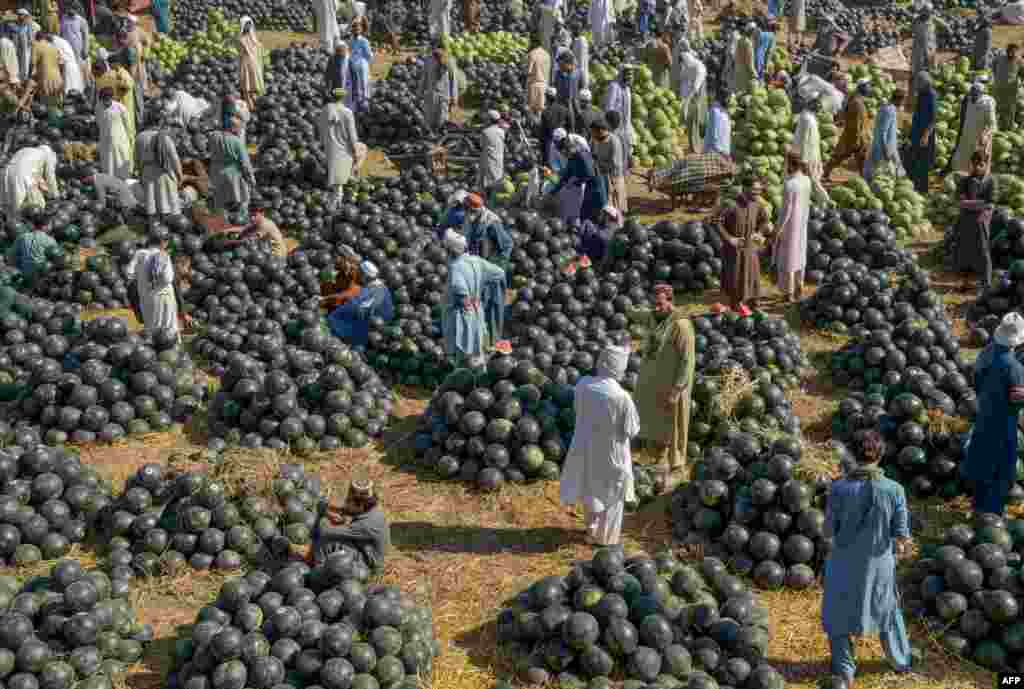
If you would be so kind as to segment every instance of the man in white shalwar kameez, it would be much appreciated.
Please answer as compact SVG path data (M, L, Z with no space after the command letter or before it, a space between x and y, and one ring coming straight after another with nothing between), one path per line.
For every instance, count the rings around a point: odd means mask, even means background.
M314 0L314 10L319 32L320 44L321 49L333 55L335 45L340 39L340 31L337 19L338 6L336 0Z
M489 124L482 132L480 138L480 154L478 166L477 187L486 196L488 205L493 205L501 184L505 177L505 145L506 130L502 123L502 118L499 112L493 110L485 114Z
M588 17L591 29L591 40L596 50L614 41L614 26L616 18L613 0L591 0Z
M599 355L594 375L581 378L575 388L576 423L572 443L565 460L560 482L560 501L567 505L583 504L587 543L607 546L620 544L625 503L635 501L635 496L630 443L640 430L639 416L631 396L619 383L626 372L630 353L626 347L609 346Z
M604 108L605 112L612 111L619 113L621 119L619 128L614 132L622 140L627 163L627 173L631 167L633 144L633 128L631 123L632 101L631 83L635 66L630 64L621 66L619 77L608 84L605 97Z
M975 151L979 150L987 154L988 159L991 160L991 156L993 136L998 127L997 110L995 99L988 95L981 95L978 100L967 105L961 137L950 164L952 171L969 174L971 170L971 159Z
M359 141L353 112L344 104L345 89L335 89L334 94L335 102L326 104L321 113L319 123L320 137L327 158L328 178L328 188L334 191L336 198L340 201L344 186L350 179L357 156L357 148Z
M806 164L811 181L814 196L820 201L827 201L829 197L821 182L824 168L822 160L820 133L816 114L819 108L818 100L808 102L796 119L793 145L802 161Z
M51 35L52 44L59 50L64 62L64 91L65 95L69 94L73 92L81 93L85 93L85 81L79 61L70 43L62 37L55 35Z
M680 58L680 81L678 92L682 105L681 109L682 125L687 129L688 149L689 153L698 153L698 146L704 141L702 128L706 122L708 105L707 98L707 68L690 48L688 41L684 40L679 41L681 51Z
M137 251L125 271L127 279L136 281L140 308L143 318L144 331L150 335L162 332L171 332L176 338L179 332L178 321L178 308L174 285L175 280L173 263L167 252L167 239L149 238L147 248Z
M451 31L451 16L453 0L431 0L430 4L428 24L429 34L430 40L436 44L444 37L450 35Z
M4 169L0 185L0 195L5 213L10 220L18 221L24 208L45 208L47 198L56 199L59 191L56 175L57 159L56 153L47 145L37 147L25 147L16 152Z
M12 39L5 35L0 34L0 65L6 66L9 81L14 84L20 83L17 49Z
M579 72L579 87L580 91L589 89L589 44L585 35L578 33L572 41L571 48L572 52L575 56L577 65Z
M114 99L112 89L106 87L100 91L95 114L99 133L99 140L97 145L98 171L122 179L127 179L132 176L134 143L128 135L128 122L129 114L126 107Z

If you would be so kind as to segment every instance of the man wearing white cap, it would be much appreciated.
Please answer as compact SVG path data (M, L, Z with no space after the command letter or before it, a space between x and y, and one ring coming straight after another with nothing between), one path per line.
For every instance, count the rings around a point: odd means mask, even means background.
M458 366L481 361L486 351L501 337L502 317L506 279L505 271L481 257L468 254L468 238L453 230L446 232L444 243L452 257L448 269L448 281L442 319L442 330L445 342L445 353Z
M340 201L344 186L351 177L357 158L357 147L359 140L353 112L344 104L345 90L340 88L334 90L334 102L326 104L321 113L319 124L321 140L326 154L328 171L328 186L334 193L336 201Z
M1024 318L1018 312L1010 312L1005 316L993 335L992 341L977 358L974 368L974 381L977 392L978 412L961 470L961 475L973 490L974 513L1002 514L1011 488L1016 478L1018 414L1024 402L1024 366L1017 360L1014 349L1024 344Z
M539 122L541 115L545 108L545 103L552 67L552 63L550 54L537 38L534 38L534 46L527 56L527 72L526 85L527 107L530 115L535 123Z
M582 503L584 511L585 539L590 544L602 546L620 545L625 502L635 501L635 495L630 442L640 431L640 419L630 394L619 383L627 371L630 353L628 347L608 346L599 355L594 375L581 378L575 386L575 405L576 421L572 443L565 460L560 482L560 501L567 506Z
M379 271L376 265L366 259L359 264L360 288L356 295L333 310L328 317L328 326L333 334L351 345L359 347L367 345L369 334L369 321L376 317L387 323L394 318L394 304L391 291L379 277Z
M451 228L461 233L466 217L466 211L465 204L468 197L468 191L461 189L453 193L448 199L447 206L438 226L438 238L443 241L447 231Z
M578 96L577 115L576 119L577 129L577 133L583 136L589 140L593 124L604 117L604 113L592 105L592 95L591 91L585 89L580 91Z
M486 195L489 205L494 203L495 198L505 177L505 143L506 130L500 113L492 109L486 115L487 125L480 134L480 154L476 184L479 189Z

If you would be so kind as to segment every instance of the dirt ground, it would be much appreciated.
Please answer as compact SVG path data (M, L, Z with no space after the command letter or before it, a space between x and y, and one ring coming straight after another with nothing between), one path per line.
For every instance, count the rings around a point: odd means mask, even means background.
M500 494L482 494L459 483L437 481L419 467L406 442L425 403L425 391L403 390L397 417L384 441L362 451L347 450L316 457L290 458L318 472L334 493L342 493L352 476L373 478L391 520L394 549L384 578L405 588L431 604L442 653L435 663L435 689L489 689L494 680L510 676L511 661L502 655L496 641L494 620L501 603L544 575L565 572L574 560L589 557L592 551L582 541L580 514L559 504L556 483L506 487ZM162 688L179 627L190 624L199 608L214 599L224 576L190 572L180 577L136 581L131 596L141 620L155 625L156 639L126 677L126 685L135 689ZM819 623L820 590L805 592L759 592L771 615L770 662L783 672L793 689L811 689L827 671L829 651ZM878 641L865 639L859 646L861 665L857 688L989 689L995 677L961 659L950 657L912 620L914 642L926 653L920 672L904 677L886 671ZM179 429L110 447L82 448L83 459L120 484L143 464L194 451L202 438L191 429ZM807 371L802 388L791 395L809 443L827 442L830 416L842 395L819 368ZM665 496L625 520L626 551L646 550L651 553L672 546ZM914 530L920 540L936 539L943 526L966 515L962 503L914 502ZM640 179L630 180L631 204L643 208L642 220L698 217L684 210L670 211L664 198L649 193ZM843 337L802 329L803 348L816 363L843 345ZM950 277L938 271L932 275L961 331L965 330L956 306L965 300ZM784 308L777 290L766 280L767 310L800 327L794 308ZM316 40L312 35L260 33L267 48ZM394 174L395 170L379 151L372 151L365 174ZM720 294L711 292L687 299L694 313L723 300ZM935 239L915 243L913 250L923 257L934 245ZM382 57L374 68L375 76L383 75L394 57ZM996 31L996 44L1005 44L1013 33L1007 26ZM90 562L94 555L83 551L82 559Z

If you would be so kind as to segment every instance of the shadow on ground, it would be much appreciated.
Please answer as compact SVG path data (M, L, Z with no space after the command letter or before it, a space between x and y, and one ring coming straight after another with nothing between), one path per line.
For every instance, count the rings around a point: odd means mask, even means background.
M391 537L393 547L401 551L427 551L487 555L514 552L526 554L552 553L579 540L580 533L553 527L518 529L463 526L442 526L420 521L391 523Z

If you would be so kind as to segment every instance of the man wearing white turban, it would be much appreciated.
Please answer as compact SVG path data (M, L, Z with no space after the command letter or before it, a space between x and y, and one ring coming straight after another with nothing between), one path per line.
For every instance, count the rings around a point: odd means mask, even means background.
M444 335L446 355L458 365L479 361L490 347L500 336L503 323L504 295L506 283L505 271L483 258L467 253L468 238L453 230L448 230L443 241L453 257L449 265L447 292L442 319L442 330Z
M590 544L604 546L619 545L625 503L635 501L630 441L640 431L640 419L632 398L619 382L626 373L630 352L628 347L608 346L599 354L595 375L581 378L575 388L576 423L572 442L565 461L560 483L560 501L567 505L583 504L586 541Z

